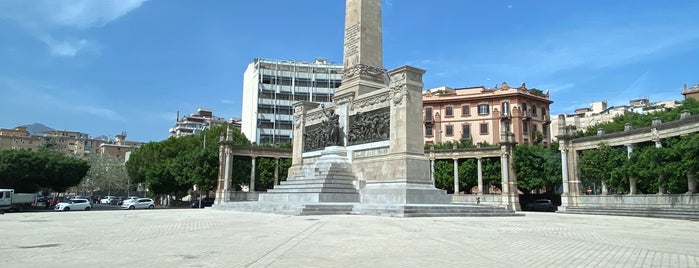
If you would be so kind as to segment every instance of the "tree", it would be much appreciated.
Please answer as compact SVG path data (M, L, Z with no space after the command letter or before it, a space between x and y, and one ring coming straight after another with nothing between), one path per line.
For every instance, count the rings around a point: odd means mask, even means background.
M473 187L478 185L477 164L475 159L466 159L461 161L460 162L458 168L459 179L459 183L460 189L466 193L472 193L470 192Z
M523 193L528 193L534 190L544 189L551 192L555 187L561 183L561 161L557 143L553 143L546 147L539 145L535 145L521 144L516 146L513 155L513 168L517 175L518 187Z
M7 188L12 188L19 192L36 192L43 189L50 189L58 192L62 192L71 187L78 185L87 172L90 167L87 161L53 152L47 151L8 150L4 151L0 151L0 187Z
M584 151L580 157L579 162L581 173L584 178L594 183L604 183L604 185L612 186L620 190L625 188L627 184L627 174L624 168L625 163L627 159L625 152L617 148L611 147L605 143L601 143L598 148Z
M101 191L106 191L109 196L112 191L121 190L133 190L126 188L130 186L129 177L123 162L104 157L94 156L87 159L90 165L90 168L82 183L89 185L90 188L94 189L98 189Z
M437 159L439 160L435 160L434 167L434 171L435 187L441 189L445 190L450 193L454 193L453 161L446 160L442 159Z
M215 189L217 182L219 163L219 146L218 142L221 135L226 132L226 125L220 125L204 131L198 135L190 135L176 138L172 137L164 141L147 143L130 156L130 160L125 164L129 175L135 183L146 182L151 191L156 194L166 194L181 195L196 184L204 189ZM234 166L237 172L232 173L234 177L239 179L247 173L249 179L249 161L245 170L245 164L241 162L241 157L234 157ZM234 144L243 146L251 144L238 129L232 128L232 132Z

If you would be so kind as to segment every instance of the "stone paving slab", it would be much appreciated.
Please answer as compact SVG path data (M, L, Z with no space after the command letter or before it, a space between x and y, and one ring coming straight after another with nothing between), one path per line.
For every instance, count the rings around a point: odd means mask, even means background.
M208 209L155 209L157 210L15 213L8 213L0 217L0 267L475 267L699 267L699 222L694 221L628 217L539 213L529 213L524 217L492 217L398 218L350 215L302 216L231 212Z

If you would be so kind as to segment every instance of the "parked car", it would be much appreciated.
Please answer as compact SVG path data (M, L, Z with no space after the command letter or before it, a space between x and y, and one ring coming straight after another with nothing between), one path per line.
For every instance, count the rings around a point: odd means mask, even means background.
M121 206L123 203L128 201L129 200L135 200L139 198L140 197L134 196L130 196L128 197L123 199L119 198L117 205Z
M213 205L215 200L214 198L204 198L202 199L201 200L201 206L202 208L207 207L209 207ZM199 208L199 198L191 203L191 208Z
M154 206L154 202L152 199L148 198L139 198L137 199L129 199L125 200L121 206L122 209L152 209L156 206Z
M551 200L547 199L540 199L536 200L532 203L527 204L525 207L527 210L536 211L543 211L554 212L556 211L556 207L552 202Z
M100 199L100 204L110 204L115 197L113 196L105 196L104 198Z
M54 210L59 211L81 210L89 211L92 207L90 201L87 199L77 198L73 198L75 199L68 200L64 202L57 203L54 208Z

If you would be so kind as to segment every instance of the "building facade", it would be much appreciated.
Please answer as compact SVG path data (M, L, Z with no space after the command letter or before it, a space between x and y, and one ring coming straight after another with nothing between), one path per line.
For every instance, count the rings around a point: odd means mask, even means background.
M699 100L699 84L696 84L691 87L688 88L686 84L685 84L681 93L683 96L684 94L685 99L690 98L697 100Z
M549 94L537 89L528 89L524 83L519 87L511 87L505 82L502 86L489 89L482 86L454 89L447 87L442 87L428 90L423 93L423 127L425 142L431 144L469 140L474 144L498 144L501 140L501 134L509 132L514 134L515 142L530 144L540 142L546 144L550 139L549 123L551 123L549 111L549 107L552 102L549 98Z
M666 111L682 104L675 100L671 100L652 102L649 99L643 98L640 99L634 99L630 100L628 105L611 106L605 101L596 101L591 103L589 107L580 108L576 109L574 113L568 114L564 114L565 126L574 126L578 131L585 130L592 126L605 123L613 122L614 118L621 115L634 113L643 114ZM552 119L550 132L552 140L556 140L559 133L558 125L560 120L558 115Z
M208 129L216 125L226 123L226 120L220 117L213 115L212 109L199 108L196 113L185 116L181 118L179 116L179 111L177 114L177 121L174 127L170 128L169 132L171 137L177 137L196 134L200 134L203 130ZM231 122L235 123L237 121L231 118Z
M293 103L297 101L308 101L324 103L329 103L336 89L341 85L342 65L330 63L322 59L317 59L313 62L287 61L260 59L255 59L248 66L244 74L243 93L242 131L251 142L261 143L283 143L292 141Z
M26 127L19 126L12 129L0 129L0 150L23 150L36 151L44 149L81 157L98 156L106 157L125 162L127 153L137 150L143 144L142 142L126 141L126 134L122 133L113 140L108 138L104 139L93 138L84 133L74 131L56 130L46 131L40 134L32 135L28 132Z

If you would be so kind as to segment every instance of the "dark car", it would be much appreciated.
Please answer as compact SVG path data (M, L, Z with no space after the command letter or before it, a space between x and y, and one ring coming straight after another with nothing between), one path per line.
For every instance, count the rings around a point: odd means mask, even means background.
M541 211L554 212L556 211L556 207L552 202L551 200L547 199L539 199L531 203L527 204L525 208L527 209L525 210L536 211Z
M201 200L201 206L202 208L207 207L209 207L213 205L215 200L214 198L204 198L202 199ZM191 205L191 208L199 208L199 200L195 200L197 201L193 201Z

